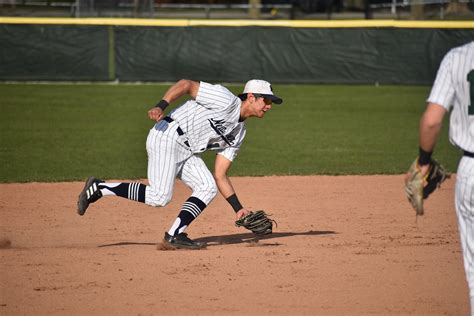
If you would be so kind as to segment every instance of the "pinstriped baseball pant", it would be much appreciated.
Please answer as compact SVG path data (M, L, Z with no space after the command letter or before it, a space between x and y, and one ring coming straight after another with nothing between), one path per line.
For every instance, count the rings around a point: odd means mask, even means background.
M463 251L464 263L465 270L470 291L471 315L474 316L474 158L471 158L464 156L459 163L457 174L455 192L455 198L456 210L458 221L458 225L460 233L460 238Z
M193 191L192 195L202 201L207 205L211 202L216 195L218 190L214 178L201 157L192 153L189 147L184 144L185 138L177 134L176 130L178 126L176 122L169 123L164 121L159 121L150 131L147 139L146 146L148 157L148 178L149 184L146 188L145 197L145 203L152 206L164 206L169 203L172 197L176 177L180 178Z

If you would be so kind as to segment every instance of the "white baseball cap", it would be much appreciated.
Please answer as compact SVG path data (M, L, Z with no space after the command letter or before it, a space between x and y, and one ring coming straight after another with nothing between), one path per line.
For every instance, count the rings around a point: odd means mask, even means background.
M257 94L265 98L271 99L273 103L280 104L284 101L283 100L277 96L273 94L272 88L270 83L266 81L257 79L252 79L247 82L244 88L244 89L243 93L238 96L241 96L250 93Z

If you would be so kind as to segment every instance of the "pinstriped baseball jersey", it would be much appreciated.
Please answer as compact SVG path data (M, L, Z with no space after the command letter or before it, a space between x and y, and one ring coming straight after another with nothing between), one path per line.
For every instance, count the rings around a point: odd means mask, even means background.
M450 120L450 131L449 129L450 140L453 144L466 151L474 152L474 100L470 100L471 89L474 89L474 41L464 45L453 49L448 52L444 58L439 68L438 73L429 97L428 102L439 104L447 110L453 107Z
M200 86L197 95L196 100L190 100L174 110L170 113L170 117L178 123L188 140L193 153L199 153L209 149L217 151L231 161L234 159L242 143L246 133L245 122L239 122L240 116L240 112L241 100L233 94L226 88L220 85L214 85L204 82L200 82Z

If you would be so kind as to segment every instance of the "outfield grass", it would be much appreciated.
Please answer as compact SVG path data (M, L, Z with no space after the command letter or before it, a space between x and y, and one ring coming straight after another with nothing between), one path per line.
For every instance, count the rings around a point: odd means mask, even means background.
M403 174L417 154L419 116L424 109L429 87L407 86L380 86L274 85L274 91L285 100L282 106L274 106L264 119L249 119L246 140L231 170L231 175L288 175L327 174L331 175L354 174ZM145 143L148 130L153 124L147 117L147 110L159 100L168 86L164 85L64 85L0 84L0 138L1 152L0 182L56 181L81 180L90 175L108 179L125 179L146 178L147 161ZM447 119L434 155L451 171L455 172L460 153L448 142ZM239 93L243 86L229 86L234 93ZM204 158L210 165L214 154L205 154Z

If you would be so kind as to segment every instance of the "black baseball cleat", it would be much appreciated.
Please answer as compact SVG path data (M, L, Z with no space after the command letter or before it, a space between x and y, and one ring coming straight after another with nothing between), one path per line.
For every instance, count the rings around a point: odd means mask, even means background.
M102 194L98 187L98 183L103 183L104 181L97 179L93 177L89 177L86 181L85 185L78 198L77 207L77 211L79 215L83 216L85 213L90 203L93 203L102 197Z
M171 248L188 249L202 249L207 247L207 246L206 242L200 242L194 241L189 238L188 238L186 233L181 233L175 236L171 236L166 231L164 237L163 242L166 246Z

